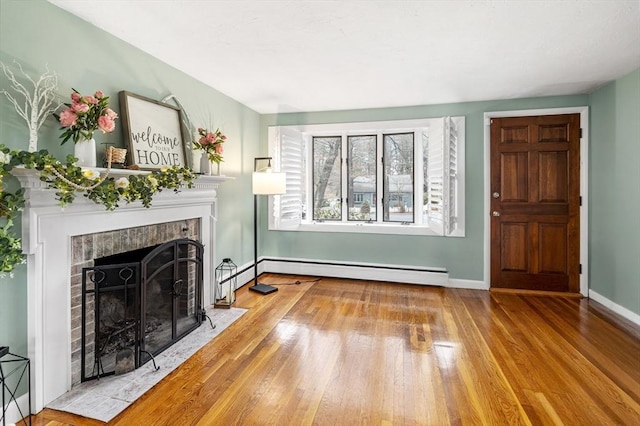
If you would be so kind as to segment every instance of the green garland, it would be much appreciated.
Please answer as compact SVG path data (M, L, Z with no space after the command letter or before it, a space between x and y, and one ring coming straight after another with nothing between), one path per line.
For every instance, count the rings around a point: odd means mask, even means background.
M33 152L11 150L1 143L0 145L0 276L13 271L16 266L25 262L20 239L12 230L15 219L24 206L24 189L21 188L15 192L10 192L4 187L3 179L16 165L40 171L40 180L47 183L47 187L55 189L56 198L63 207L73 202L77 194L81 193L87 198L111 211L117 208L123 201L127 203L139 201L147 208L151 206L153 196L165 189L171 189L177 193L184 184L191 189L197 176L191 169L183 167L172 167L142 175L133 175L117 178L112 177L102 178L92 169L84 169L76 165L77 159L71 155L67 156L65 165L44 150Z

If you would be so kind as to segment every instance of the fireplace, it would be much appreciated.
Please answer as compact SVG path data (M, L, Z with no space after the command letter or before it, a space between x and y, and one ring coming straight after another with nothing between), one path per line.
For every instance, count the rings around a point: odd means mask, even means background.
M202 176L197 179L193 188L184 188L178 193L166 191L156 195L150 208L145 208L139 203L123 204L115 211L105 211L103 207L81 197L64 209L60 208L55 198L55 190L48 189L35 170L17 168L11 171L17 177L25 191L26 205L22 216L23 250L27 256L28 340L32 371L32 400L35 413L72 388L81 378L81 359L82 269L95 267L94 259L164 243L176 239L187 238L198 242L205 247L202 257L202 307L212 304L214 280L212 271L216 263L216 220L218 205L216 188L230 178L222 176ZM149 173L143 171L111 170L111 176Z
M81 381L85 381L109 375L126 373L141 366L196 328L201 324L203 316L202 297L202 255L204 247L199 242L188 239L177 239L162 244L95 259L93 267L83 268L82 277Z

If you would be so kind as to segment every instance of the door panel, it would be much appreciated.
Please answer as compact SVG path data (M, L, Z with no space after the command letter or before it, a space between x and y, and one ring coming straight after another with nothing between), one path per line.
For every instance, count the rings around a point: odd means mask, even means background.
M527 161L528 157L525 153L504 153L501 159L502 169L512 170L514 172L507 175L503 175L501 187L503 200L513 202L519 201L524 202L528 202L528 188L526 176L528 175L528 165Z
M579 292L579 166L580 114L547 116L502 118L494 118L491 123L491 287L539 290Z
M528 252L527 248L528 234L528 228L527 223L521 223L514 222L510 223L503 223L501 231L502 241L502 257L501 266L504 271L515 271L526 272L528 269Z
M553 202L568 203L568 196L567 192L568 188L568 161L566 152L561 152L549 151L549 152L539 152L538 171L538 183L539 193L538 202Z
M553 223L540 223L538 226L540 261L540 273L553 273L568 274L567 265L567 228L565 224L561 223L557 224ZM554 250L546 250L545 247L554 247Z

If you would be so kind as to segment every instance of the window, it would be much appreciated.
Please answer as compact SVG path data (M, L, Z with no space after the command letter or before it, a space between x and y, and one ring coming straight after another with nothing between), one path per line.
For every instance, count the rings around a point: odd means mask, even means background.
M383 158L384 170L383 193L383 209L384 221L389 222L414 223L414 164L414 133L404 133L400 134L384 134L383 139Z
M313 169L312 173L313 179L313 219L317 221L322 220L342 220L341 170L341 137L330 136L332 137L312 137L313 163Z
M376 135L361 135L359 136L347 136L347 145L348 149L347 162L347 194L348 216L348 221L376 221L376 211L375 199L377 188L377 139Z
M313 125L273 126L269 128L269 148L276 167L287 174L287 193L281 196L270 197L270 229L285 230L459 236L464 236L464 117L446 117L429 119L383 122Z

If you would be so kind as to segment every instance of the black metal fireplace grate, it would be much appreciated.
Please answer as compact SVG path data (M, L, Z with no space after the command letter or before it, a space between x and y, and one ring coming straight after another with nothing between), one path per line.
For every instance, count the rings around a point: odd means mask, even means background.
M188 239L177 239L161 245L94 260L95 267L83 268L82 298L81 380L86 381L113 374L120 374L140 367L200 325L203 318L202 311L203 271L202 260L203 246L199 242Z

